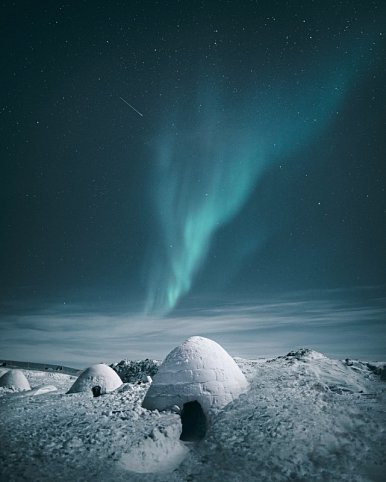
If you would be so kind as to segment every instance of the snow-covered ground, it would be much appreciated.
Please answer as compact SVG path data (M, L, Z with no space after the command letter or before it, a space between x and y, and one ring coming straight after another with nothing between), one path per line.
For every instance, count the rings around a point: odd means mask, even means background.
M198 443L184 443L179 440L181 428L179 415L169 412L148 411L140 406L150 383L133 384L126 383L116 391L96 398L90 393L66 394L76 377L57 373L24 371L33 390L22 392L13 392L7 389L0 389L0 479L8 482L21 480L42 481L70 480L75 481L207 481L384 481L386 472L386 383L381 379L382 365L371 367L361 362L331 360L316 352L304 350L271 360L235 360L251 383L249 391L211 417L206 438Z

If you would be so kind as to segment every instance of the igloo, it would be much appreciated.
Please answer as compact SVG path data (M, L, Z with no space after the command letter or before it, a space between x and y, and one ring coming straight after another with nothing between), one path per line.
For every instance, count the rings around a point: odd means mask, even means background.
M198 336L193 336L171 351L162 364L156 374L143 402L143 408L161 410L170 409L177 405L181 410L181 419L188 418L191 412L197 420L202 419L202 414L207 417L211 409L221 408L235 399L248 388L248 383L245 377L231 356L217 343L209 339Z
M0 386L2 387L11 388L17 390L31 390L30 384L24 374L21 370L14 369L10 369L10 370L3 374L0 378Z
M90 392L95 396L113 391L122 385L122 381L117 373L110 367L104 364L95 364L82 372L67 393Z

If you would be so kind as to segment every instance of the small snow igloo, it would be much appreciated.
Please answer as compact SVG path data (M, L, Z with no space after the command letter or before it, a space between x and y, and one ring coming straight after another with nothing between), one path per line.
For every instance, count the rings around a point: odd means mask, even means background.
M31 390L30 385L24 373L20 370L15 369L11 369L3 374L0 378L0 387L10 388L16 390Z
M102 394L110 392L118 388L122 385L122 381L117 373L110 367L104 364L96 364L86 369L81 373L68 392L68 393L91 392L95 398L96 397Z
M155 376L142 404L144 408L161 410L172 409L176 404L180 409L183 430L181 436L181 440L191 440L203 438L206 431L206 421L210 410L223 407L235 399L248 388L248 383L245 377L231 356L218 343L203 337L193 336L174 349L164 360Z

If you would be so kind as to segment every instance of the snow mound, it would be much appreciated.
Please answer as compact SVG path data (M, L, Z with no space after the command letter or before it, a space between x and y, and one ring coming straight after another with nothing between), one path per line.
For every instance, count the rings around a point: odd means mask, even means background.
M339 360L333 360L318 352L307 348L303 348L289 352L287 355L267 361L269 365L275 365L295 374L303 379L308 378L314 380L314 388L321 391L332 391L340 394L345 392L356 393L370 393L369 380L376 371L371 369L368 364L360 362L355 362L348 359L343 361Z
M31 391L34 397L35 396L41 395L57 391L57 387L56 387L52 385L44 385L46 386L37 387Z
M178 480L189 480L190 474L194 474L194 480L210 480L214 482L231 481L239 482L257 480L284 482L290 481L349 482L380 482L385 480L384 448L386 443L386 390L384 384L365 363L350 363L321 356L314 356L312 350L302 350L303 354L296 351L294 356L284 356L262 362L244 360L242 365L249 365L254 374L248 392L244 394L213 416L205 438L195 449L190 458L185 459L178 469Z
M221 408L237 398L243 392L247 389L248 383L245 377L231 356L217 343L204 337L194 336L187 340L170 352L156 374L143 402L144 408L162 410L169 409L176 405L181 408L185 403L195 401L199 403L206 414L213 408Z
M100 387L100 393L108 393L118 388L122 385L122 381L115 371L110 367L104 364L97 364L88 368L81 373L75 382L67 393L91 392L94 387Z
M30 390L31 388L29 383L23 372L20 370L15 369L11 369L1 376L0 381L0 387L10 388L16 390Z
M21 398L26 398L38 396L42 395L51 394L54 392L57 392L57 387L50 385L44 385L46 386L37 387L30 390L24 390L14 394L14 397Z
M120 463L123 468L131 472L142 473L168 473L172 471L181 464L189 452L188 447L178 439L181 429L180 421L176 421L176 423L166 426L155 427L150 434L150 435L140 442L129 452L121 456Z
M161 363L155 360L145 359L146 360L135 361L123 360L117 363L110 365L113 370L120 376L121 380L125 383L136 383L147 382L149 377L154 377L158 370L160 364Z

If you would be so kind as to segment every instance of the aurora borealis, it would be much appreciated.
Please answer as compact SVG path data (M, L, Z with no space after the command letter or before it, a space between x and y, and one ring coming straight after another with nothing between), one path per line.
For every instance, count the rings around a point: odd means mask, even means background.
M359 76L364 67L368 67L369 59L363 57L356 59L353 53L367 49L359 42L352 42L342 56L332 56L329 63L320 65L314 70L306 68L302 83L295 86L273 86L269 92L248 88L235 104L230 96L226 91L220 94L216 85L199 91L184 103L178 112L167 113L172 122L165 122L167 128L162 129L154 150L156 161L154 172L154 206L158 215L162 245L152 256L152 267L146 266L150 273L146 311L166 314L174 308L181 297L189 292L196 274L204 264L211 245L212 238L218 229L239 214L265 169L278 164L322 133L339 112L343 101L348 96L355 76ZM263 231L251 242L256 250L260 238L270 234Z
M386 11L384 2L339 1L261 2L97 2L86 1L75 4L13 2L0 7L3 22L2 70L4 81L2 115L1 238L0 325L3 329L0 348L10 359L28 353L66 353L82 359L86 345L113 357L124 336L131 339L131 349L146 356L144 342L157 355L170 338L177 342L188 335L207 334L252 356L253 347L282 347L281 337L305 343L344 354L345 332L352 351L384 353L379 344L385 336L384 316L386 273L385 121L386 72L384 67ZM57 349L53 350L52 333L60 333ZM356 320L351 326L341 307ZM101 340L108 339L110 348L101 347ZM312 319L318 327L312 339Z

